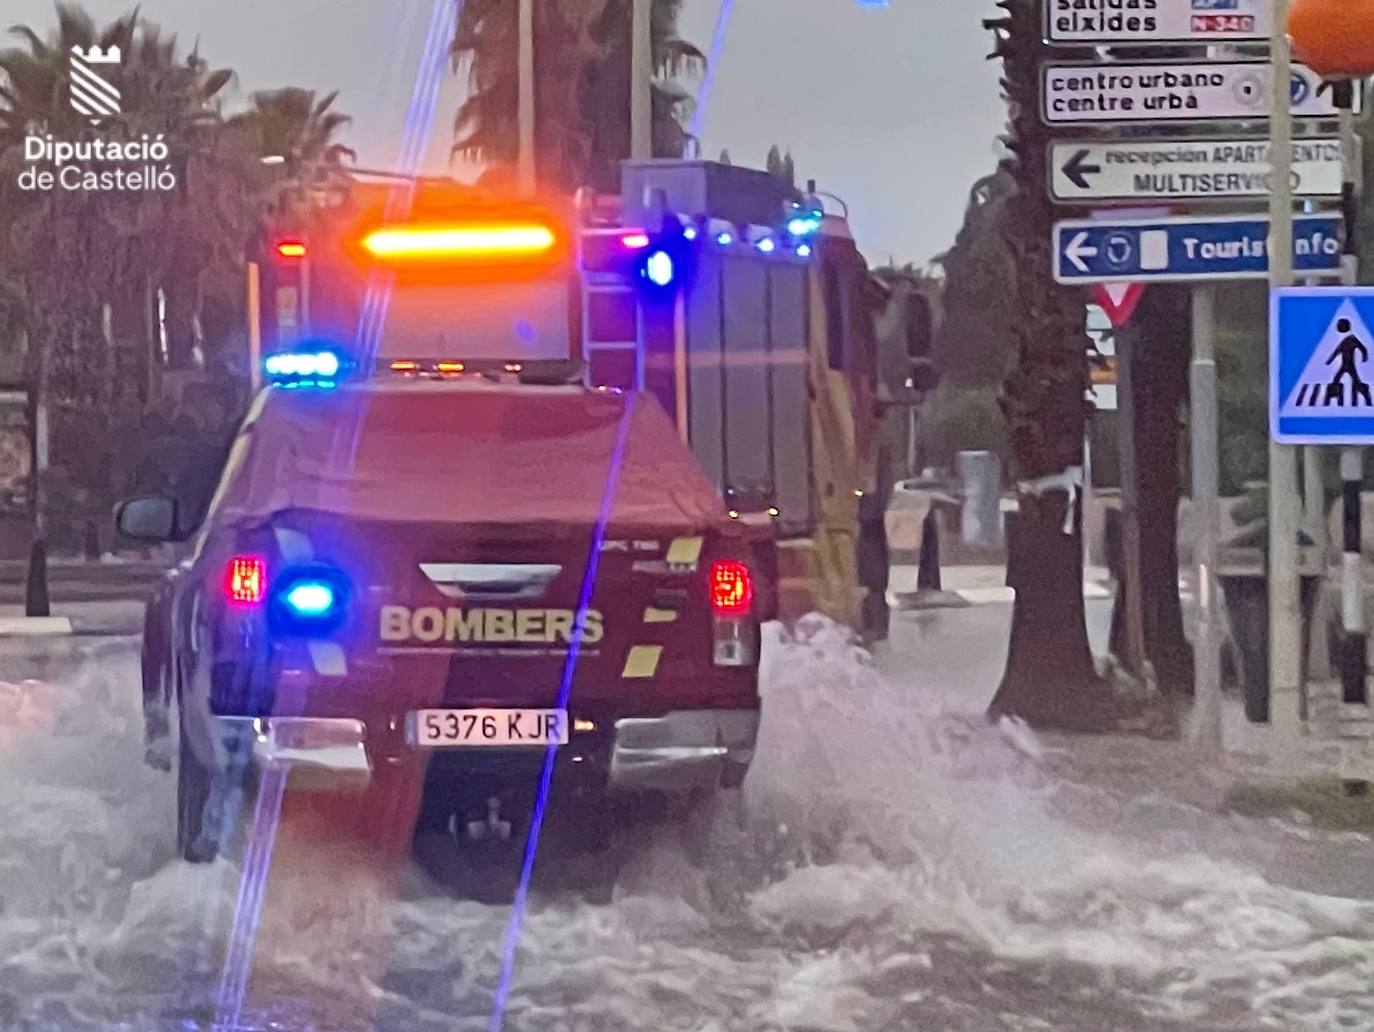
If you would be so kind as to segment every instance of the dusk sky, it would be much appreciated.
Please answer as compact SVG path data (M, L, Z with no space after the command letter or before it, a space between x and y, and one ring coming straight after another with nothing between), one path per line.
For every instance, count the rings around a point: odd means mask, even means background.
M792 148L800 179L811 178L848 201L855 234L871 261L924 261L949 246L959 225L969 185L996 164L995 139L1004 122L995 65L985 60L991 39L980 25L993 0L892 0L889 7L864 7L856 0L737 0L705 117L702 155L714 158L725 147L736 164L761 164L771 142ZM337 107L355 118L346 140L368 167L396 167L403 120L435 0L141 0L142 12L190 45L199 36L203 52L214 65L235 68L240 92L286 85L341 91ZM426 159L429 170L447 169L452 117L465 89L461 79L449 74L436 112ZM708 51L719 0L686 0L681 34ZM5 0L4 23L28 23L45 34L55 23L51 0ZM87 0L86 7L100 20L110 20L133 6L128 0Z

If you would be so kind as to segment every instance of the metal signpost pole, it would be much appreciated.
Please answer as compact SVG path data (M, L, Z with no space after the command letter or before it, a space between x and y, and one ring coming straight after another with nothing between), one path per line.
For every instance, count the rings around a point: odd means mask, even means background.
M1216 287L1206 283L1193 287L1193 354L1191 372L1192 492L1194 511L1197 623L1194 645L1197 721L1194 728L1197 746L1216 753L1222 746L1221 699L1221 638L1217 611L1216 576L1219 547L1219 425L1215 333Z
M1361 486L1363 479L1363 457L1360 447L1347 447L1342 450L1340 466L1343 488L1342 624L1344 633L1340 666L1343 699L1346 703L1367 704L1367 633L1363 607ZM1354 122L1355 83L1350 79L1333 83L1333 97L1338 108L1344 168L1343 207L1346 223L1346 239L1342 262L1342 283L1347 286L1357 285L1359 276L1358 206L1360 157Z
M652 158L652 86L653 66L651 20L651 0L633 0L632 25L631 124L631 157L637 161Z
M248 351L250 397L255 397L262 385L261 378L262 373L261 364L262 359L261 332L261 289L260 266L256 261L249 261L246 265L246 326Z
M535 192L537 180L535 149L535 113L533 0L518 0L518 175L521 188L527 195Z
M1127 651L1132 666L1149 689L1154 689L1154 679L1146 648L1143 617L1143 594L1141 578L1140 534L1138 501L1139 485L1135 446L1135 405L1133 392L1135 347L1139 330L1128 325L1117 328L1115 336L1118 365L1118 409L1120 417L1120 475L1122 487L1122 539L1125 582Z
M1270 721L1279 740L1295 744L1300 733L1301 655L1302 644L1297 539L1301 516L1297 482L1297 449L1279 444L1271 438L1269 448L1269 556L1267 565L1269 612ZM1286 28L1289 0L1271 0L1271 83L1270 154L1273 170L1270 196L1269 277L1271 290L1292 285L1294 249L1291 177L1293 156L1292 89L1292 59Z

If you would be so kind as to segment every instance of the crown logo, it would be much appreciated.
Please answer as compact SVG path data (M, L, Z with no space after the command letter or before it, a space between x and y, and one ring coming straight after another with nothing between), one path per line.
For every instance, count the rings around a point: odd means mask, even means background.
M84 49L79 46L72 46L71 52L82 59L88 64L120 64L122 60L121 48L117 45L113 45L107 51L98 46L94 46Z
M108 73L96 69L120 65L122 58L121 48L114 45L105 50L98 46L87 48L72 46L69 58L69 94L72 108L95 124L107 117L119 115L122 110L120 89L107 78Z

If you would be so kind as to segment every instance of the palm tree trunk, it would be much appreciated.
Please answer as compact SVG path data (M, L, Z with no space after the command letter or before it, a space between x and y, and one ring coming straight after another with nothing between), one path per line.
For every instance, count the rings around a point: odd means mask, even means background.
M1005 226L1012 262L1005 282L1018 318L1011 331L1018 364L1005 382L1001 402L1020 479L1019 508L1011 535L1008 580L1016 592L1007 669L988 711L993 717L1017 716L1035 725L1084 730L1108 727L1119 714L1105 685L1097 677L1087 636L1083 593L1082 474L1087 413L1088 345L1084 300L1080 293L1055 285L1052 272L1051 234L1054 216L1047 186L1044 153L1050 137L1039 121L1040 64L1050 55L1041 41L1039 0L1001 0L1006 17L984 23L998 34L996 54L1003 62L1003 83L1011 118L1009 165L1019 187Z

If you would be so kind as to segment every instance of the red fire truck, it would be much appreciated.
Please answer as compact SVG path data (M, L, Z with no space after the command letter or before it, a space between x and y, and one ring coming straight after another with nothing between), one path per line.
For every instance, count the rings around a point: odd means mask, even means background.
M462 365L463 375L580 382L587 387L646 391L657 399L714 484L732 519L769 526L778 544L780 614L790 619L817 610L877 637L885 633L887 618L882 506L892 476L883 446L875 315L882 300L842 216L826 212L820 200L762 172L703 161L660 160L625 164L621 196L519 204L500 203L448 180L355 180L304 226L276 226L263 242L261 346L267 356L307 340L332 341L370 361L423 362L427 356ZM382 235L364 247L361 226L421 224L455 216L489 222L494 232L532 222L567 228L543 235L474 237L462 267L404 252L415 239Z

